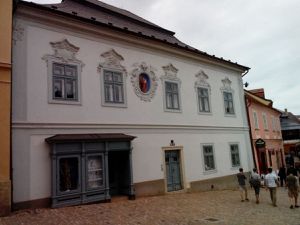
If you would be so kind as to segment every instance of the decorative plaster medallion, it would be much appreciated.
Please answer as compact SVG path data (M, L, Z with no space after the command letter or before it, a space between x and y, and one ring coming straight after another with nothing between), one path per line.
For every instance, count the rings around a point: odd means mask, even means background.
M211 90L210 86L207 81L209 77L208 76L203 70L202 70L198 72L195 76L197 79L195 83L195 88L197 89L199 87L204 87L208 89L210 92Z
M50 42L50 46L51 45L54 52L54 55L50 55L48 54L42 57L42 59L46 60L46 61L50 59L62 62L63 63L76 63L82 65L80 66L84 66L83 62L79 61L81 60L76 59L76 55L80 48L72 44L66 39L63 40L58 42Z
M227 76L226 78L222 80L223 86L221 89L221 90L225 91L223 90L233 92L232 88L231 87L231 83L232 83Z
M112 49L108 51L101 54L101 55L104 59L104 62L100 63L98 67L98 70L101 70L101 68L107 68L111 69L118 70L125 72L125 75L127 75L125 67L122 64L121 66L121 61L122 61L125 59L113 49Z
M146 66L148 65L144 62L140 63L136 63L132 66L137 67L132 71L131 76L131 82L133 86L135 94L142 100L145 101L150 102L151 100L154 96L158 85L157 82L157 78L154 73L155 69L151 66Z
M181 83L181 81L177 76L178 69L176 68L175 68L171 63L166 66L164 66L162 67L165 73L165 75L161 77L162 82L164 80L175 81Z
M12 37L14 45L16 45L17 40L18 41L22 41L24 36L24 31L25 31L24 27L20 24L16 22L14 22L13 27L13 39Z

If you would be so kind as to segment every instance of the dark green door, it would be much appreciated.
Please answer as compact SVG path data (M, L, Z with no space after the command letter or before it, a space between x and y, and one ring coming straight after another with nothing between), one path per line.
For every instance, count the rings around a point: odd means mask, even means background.
M180 164L180 155L179 150L172 150L170 151L165 151L165 161L166 165L167 185L167 190L170 191L176 191L182 189L181 179Z

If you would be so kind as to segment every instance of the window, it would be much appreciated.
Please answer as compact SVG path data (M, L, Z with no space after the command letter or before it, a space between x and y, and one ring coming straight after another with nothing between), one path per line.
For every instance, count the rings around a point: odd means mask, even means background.
M208 96L208 94L209 92L207 88L197 88L198 90L198 98L199 112L210 112L209 94Z
M173 82L165 82L165 88L166 104L166 108L169 109L174 110L178 110L180 109L179 96L178 84Z
M120 55L113 49L108 51L101 54L104 59L104 61L99 64L98 69L99 74L100 72L101 91L100 96L101 94L101 102L102 106L115 107L127 107L126 92L126 76L127 72L125 67L120 63L125 59Z
M214 159L213 146L211 145L203 145L203 151L204 163L204 167L205 171L208 171L215 170L215 164Z
M122 73L118 72L108 71L109 70L104 70L104 95L105 103L124 103L124 88L123 77Z
M259 129L259 126L257 114L254 110L253 115L255 129Z
M236 144L230 144L230 149L231 159L232 167L239 167L240 165L239 149L238 145Z
M163 89L164 96L163 97L164 111L171 112L181 112L181 98L180 94L181 80L177 77L178 69L173 66L172 64L168 64L168 65L162 67L165 73L161 78Z
M267 130L268 130L268 128L267 117L265 113L262 114L263 119L264 129Z
M91 155L87 157L87 166L86 171L87 169L87 185L88 189L92 189L102 187L104 184L104 180L103 161L103 157L102 155L98 155L94 154L96 155Z
M53 83L52 87L53 87L52 93L53 99L58 100L73 100L77 101L78 99L78 83L77 66L64 64L57 63L53 63L53 70L52 68L53 76Z
M234 113L233 100L232 93L228 92L225 92L224 90L223 94L224 100L225 114L234 114L235 112Z
M210 99L211 89L210 85L208 82L209 77L208 76L204 71L201 70L195 75L196 79L195 83L196 97L197 95L198 113L200 114L204 114L208 115L212 113Z
M52 48L54 53L52 54L46 54L41 58L47 62L48 86L48 103L65 104L74 104L81 105L81 95L80 91L81 81L81 72L84 65L81 61L76 58L76 55L80 48L73 45L66 39L62 41L56 42L49 42Z
M271 116L272 124L272 129L274 133L276 131L276 127L275 120L274 116Z

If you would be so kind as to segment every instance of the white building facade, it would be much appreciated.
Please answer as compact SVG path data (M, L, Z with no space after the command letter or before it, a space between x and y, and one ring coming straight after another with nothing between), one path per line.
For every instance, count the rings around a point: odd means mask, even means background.
M177 191L194 191L236 187L235 175L241 166L248 172L253 166L253 162L244 100L242 75L247 72L249 68L212 56L168 39L162 40L157 33L153 36L137 31L130 26L120 29L117 22L105 24L98 22L97 16L88 18L80 12L72 11L72 6L78 5L87 12L94 10L109 12L116 17L123 12L87 1L80 2L67 0L63 4L70 7L70 12L60 11L60 5L50 6L42 6L31 3L20 2L15 15L13 61L13 114L12 118L13 200L16 208L28 207L32 205L44 205L51 202L54 207L63 205L76 204L99 200L108 200L114 195L125 194L132 197L136 196L162 194ZM123 19L147 28L150 33L155 31L174 38L172 33L143 20L138 21L130 15L122 14Z

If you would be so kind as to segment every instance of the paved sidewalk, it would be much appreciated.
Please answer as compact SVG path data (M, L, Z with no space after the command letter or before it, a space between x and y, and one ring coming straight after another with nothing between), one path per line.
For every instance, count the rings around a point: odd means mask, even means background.
M230 190L180 194L173 194L161 196L139 198L134 201L125 200L116 202L78 206L55 209L44 209L30 210L15 212L10 216L0 218L0 225L86 225L300 225L300 208L296 209L290 209L287 195L287 191L283 188L279 188L277 192L278 202L278 207L273 207L269 198L269 193L263 189L261 191L261 203L256 205L253 190L250 190L250 202L241 202L239 198L239 192Z

